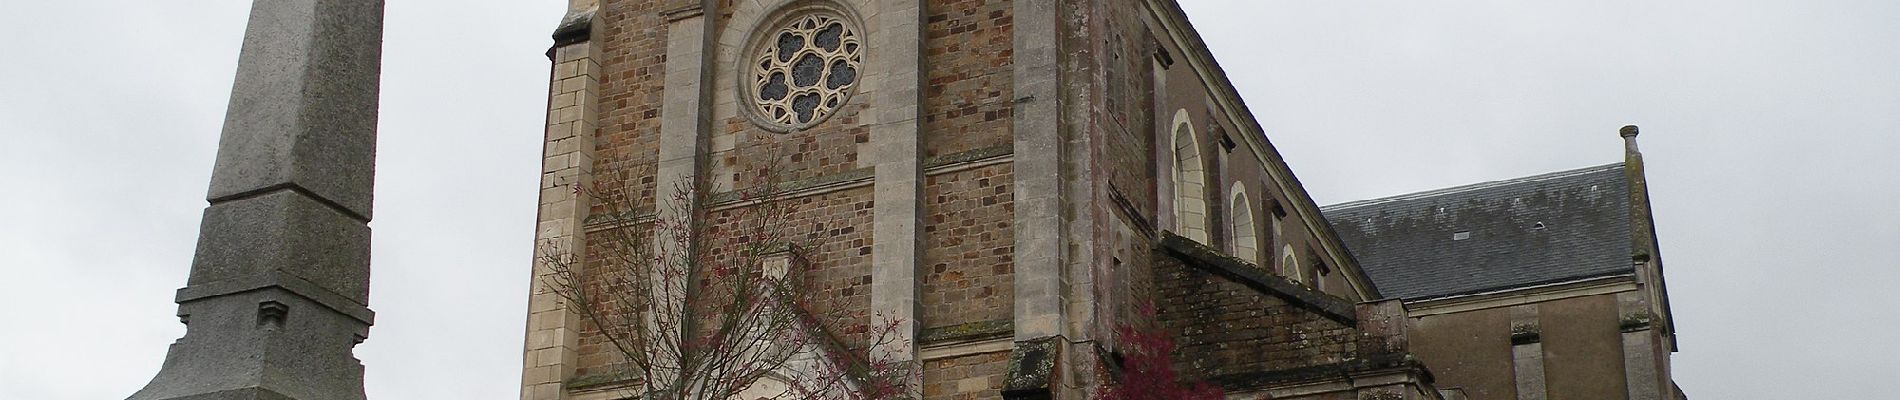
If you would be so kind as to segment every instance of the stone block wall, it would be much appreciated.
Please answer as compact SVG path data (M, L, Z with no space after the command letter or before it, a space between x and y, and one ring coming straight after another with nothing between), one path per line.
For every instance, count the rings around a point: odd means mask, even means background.
M1158 320L1174 337L1178 346L1177 370L1197 379L1211 379L1228 375L1286 370L1341 363L1353 357L1357 351L1359 332L1355 327L1325 317L1227 278L1187 266L1179 260L1165 259L1157 263Z
M923 57L925 61L923 144L925 157L937 157L973 150L1009 145L1012 141L1011 128L1013 103L1012 46L1013 21L1011 3L1005 0L931 0L926 9Z
M893 61L866 59L859 87L847 103L819 125L787 133L767 132L742 115L734 58L752 50L745 42L756 24L771 17L776 1L722 0L701 18L693 1L600 0L589 45L599 49L598 129L589 129L597 154L588 167L621 208L598 204L578 213L595 230L623 229L652 230L649 223L614 228L613 224L651 218L660 194L688 177L656 177L663 123L675 131L684 120L664 120L662 102L680 94L666 92L669 49L680 49L677 20L703 18L708 26L709 75L704 143L694 146L705 154L705 164L692 179L713 195L710 208L745 206L719 194L743 189L769 178L788 190L786 225L799 236L807 272L803 296L852 350L864 350L869 338L849 328L873 313L873 253L886 237L875 232L883 196L903 184L873 175L879 160L903 162L900 154L871 154L876 126L902 123L889 112L908 105L875 100L903 93L901 68L879 68ZM915 167L922 170L920 186L917 271L920 321L932 328L1001 321L1006 330L1012 317L1015 221L1012 164L1012 5L1005 0L930 0L914 26L888 19L897 4L840 1L859 14L856 29L869 46L876 30L917 30L922 50L922 100L913 121L924 127ZM580 331L571 372L559 374L569 380L609 372L620 361L593 326L570 322ZM989 371L999 383L1006 353L954 358L955 367L936 359L926 366ZM587 242L588 266L606 265L615 251L602 242ZM722 220L729 211L715 211L708 222L711 230L728 229L732 222ZM549 392L533 398L561 398L562 394ZM898 54L885 47L877 56ZM588 285L603 285L599 274Z
M990 353L926 361L925 365L923 395L925 400L977 400L1000 399L1009 357L1009 352L994 352Z
M626 364L625 357L614 348L600 333L600 326L581 318L575 325L579 332L576 350L576 357L573 363L574 373L568 378L612 375L624 369ZM587 279L580 284L597 293L630 291L631 288L610 284L616 280L608 276L616 269L608 265L606 261L624 253L604 237L628 233L617 229L651 230L651 224L641 224L612 230L596 228L588 234L595 239L588 243L588 252L583 265L594 267L583 274ZM613 308L604 311L610 320L630 320L638 318L637 310Z
M704 178L716 190L740 190L760 183L762 178L790 181L826 180L872 166L862 153L870 147L874 108L869 101L879 96L873 92L879 85L869 81L877 79L877 71L862 70L849 99L822 122L804 129L781 133L761 129L742 113L751 105L740 89L741 68L749 68L748 60L757 54L749 41L760 31L779 29L765 26L777 12L760 6L774 2L746 0L722 0L718 12L713 64L708 65L712 88L709 114L713 121L708 132L709 174ZM872 27L870 21L861 21L853 28L868 47ZM860 68L870 68L869 60Z
M595 135L596 156L594 168L599 186L628 191L630 204L636 209L651 208L656 185L661 184L648 167L658 154L661 100L664 83L667 24L660 14L664 4L656 1L604 0L596 14L594 26L602 71L598 98L600 121L598 131L582 133ZM591 214L600 215L608 211L607 204L595 204Z
M812 268L806 272L802 298L810 302L813 313L826 317L822 318L847 347L854 350L864 349L870 339L865 332L853 332L846 329L853 325L873 323L870 307L872 273L871 252L873 212L872 191L869 187L794 199L793 211L785 217L787 226L805 232L803 256Z
M710 194L713 209L746 205L719 195L771 179L786 189L787 225L801 240L801 260L809 267L802 295L854 352L864 350L868 338L847 328L874 312L915 313L915 329L927 333L983 326L983 335L910 343L935 356L923 357L915 347L878 354L923 359L922 396L934 399L999 398L1012 352L1028 342L1052 343L1060 360L1042 385L1058 398L1084 399L1096 386L1099 349L1114 346L1113 330L1150 299L1157 301L1197 375L1206 376L1343 363L1361 343L1350 325L1228 279L1154 257L1151 244L1173 224L1168 152L1171 117L1180 109L1193 116L1206 172L1210 245L1226 250L1229 189L1237 182L1248 189L1258 238L1271 241L1272 204L1284 205L1284 244L1292 245L1305 268L1315 258L1334 266L1350 263L1329 252L1309 216L1317 212L1270 148L1240 135L1259 133L1244 109L1225 102L1217 66L1196 63L1198 38L1180 36L1173 2L980 0L836 1L854 15L868 47L858 89L841 108L818 125L782 134L760 128L743 114L738 58L749 57L752 30L785 3L779 0L720 0L706 10L687 0L600 0L592 38L599 72L594 127L569 126L570 131L593 138L592 179L625 199L631 213L579 202L586 230L651 229L650 224L614 228L615 222L650 217L679 177L658 176L654 165L668 160ZM617 358L585 324L569 323L581 331L564 379L605 372ZM605 263L610 249L589 241L590 266ZM1352 301L1360 295L1340 282L1325 290ZM729 229L728 210L713 212L711 229ZM707 70L703 80L682 79L678 72ZM1275 255L1281 247L1269 242L1256 247ZM681 163L690 154L704 157L703 163ZM545 393L524 398L566 398Z
M923 269L922 311L923 325L926 329L983 321L1011 320L1014 295L1013 282L1013 249L1014 238L1013 177L1006 163L970 170L933 175L926 178L925 188Z

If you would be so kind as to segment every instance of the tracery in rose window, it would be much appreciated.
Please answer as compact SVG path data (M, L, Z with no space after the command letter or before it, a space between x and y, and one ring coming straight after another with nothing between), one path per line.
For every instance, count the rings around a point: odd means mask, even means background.
M859 76L861 42L859 36L842 18L826 13L813 13L792 19L764 41L753 60L752 85L750 91L756 112L763 121L783 130L809 127L824 119L845 103Z

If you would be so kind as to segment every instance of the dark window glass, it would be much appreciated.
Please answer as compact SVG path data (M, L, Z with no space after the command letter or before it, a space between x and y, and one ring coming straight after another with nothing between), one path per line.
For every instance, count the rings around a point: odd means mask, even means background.
M847 96L846 90L855 84L859 74L857 64L862 47L856 34L838 17L822 15L810 15L784 26L757 58L756 87L753 93L755 110L777 124L807 125L815 122L842 106Z
M834 89L850 84L855 81L856 73L855 68L844 60L838 60L831 63L830 72L826 84L827 88Z
M780 62L790 61L797 51L802 50L804 46L804 38L798 35L789 32L785 33L781 33L778 38L777 49L777 57Z
M761 97L766 100L779 100L785 98L789 90L784 81L784 74L775 72L770 75L765 85L761 86Z
M843 28L841 24L833 23L822 30L818 31L814 37L814 42L818 47L828 51L834 51L840 46L840 38L843 32Z
M802 93L795 96L792 101L792 107L799 123L806 123L811 121L819 104L819 95L815 93Z
M801 88L811 87L817 84L823 71L823 61L815 54L805 54L798 59L792 66L793 81L794 86Z

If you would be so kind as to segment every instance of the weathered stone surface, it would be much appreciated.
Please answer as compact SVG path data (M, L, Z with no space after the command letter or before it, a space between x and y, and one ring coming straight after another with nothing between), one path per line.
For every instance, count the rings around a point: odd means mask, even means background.
M1002 394L1005 399L1050 399L1056 386L1056 363L1061 356L1059 347L1062 337L1050 337L1044 339L1016 342L1016 347L1011 353L1011 357L1003 386Z
M193 286L280 270L309 281L361 304L367 304L370 249L370 227L297 192L280 191L264 195L210 206L205 211L197 250L188 284Z
M162 399L168 400L255 399L337 400L363 399L362 366L351 354L351 347L367 333L368 324L282 289L273 288L182 303L178 314L187 321L187 335L172 345L162 370L144 389L129 397L133 400Z
M303 188L367 221L370 217L381 46L382 0L284 0L258 2L253 6L208 196L214 202L288 184Z
M383 4L382 0L273 0L254 3L213 176L197 249L187 286L178 291L179 317L188 326L185 336L171 346L161 371L130 400L364 400L362 364L352 355L354 345L365 339L374 314L367 308L371 202Z
M1226 277L1233 281L1278 298L1344 325L1351 326L1358 324L1357 314L1352 303L1334 296L1304 287L1280 277L1269 275L1259 268L1249 265L1237 258L1225 255L1207 246L1169 232L1164 231L1156 243L1157 249L1181 259L1187 266Z

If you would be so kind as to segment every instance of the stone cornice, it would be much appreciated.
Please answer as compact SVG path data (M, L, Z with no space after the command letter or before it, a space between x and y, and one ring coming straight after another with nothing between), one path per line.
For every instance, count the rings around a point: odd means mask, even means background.
M1358 323L1357 312L1352 302L1308 288L1280 277L1268 274L1263 269L1236 258L1225 255L1205 245L1163 230L1156 242L1157 249L1185 262L1188 266L1222 276L1260 292L1283 300L1289 303L1350 327L1356 327Z

